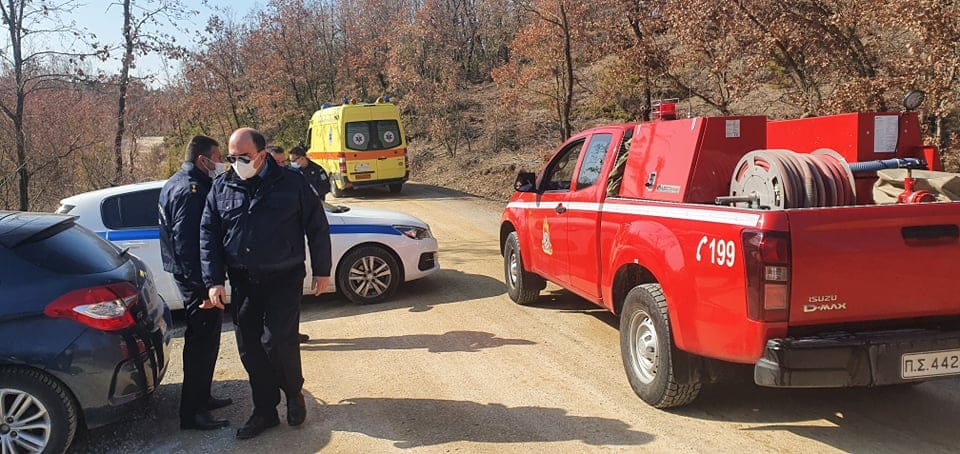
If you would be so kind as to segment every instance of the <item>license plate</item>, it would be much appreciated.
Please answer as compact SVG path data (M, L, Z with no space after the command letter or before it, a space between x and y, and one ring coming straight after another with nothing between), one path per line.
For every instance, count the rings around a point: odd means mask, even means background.
M960 374L960 349L948 350L930 352L910 353L901 355L901 378L905 379L951 375L956 375Z

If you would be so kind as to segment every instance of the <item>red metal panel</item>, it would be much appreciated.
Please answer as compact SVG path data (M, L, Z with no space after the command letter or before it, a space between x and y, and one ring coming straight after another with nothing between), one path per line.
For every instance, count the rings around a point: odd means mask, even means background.
M956 225L960 216L960 203L927 203L788 211L792 246L792 259L790 325L795 326L960 314L960 283L954 270L956 258L960 253L960 245L955 238L931 238L929 242L912 243L907 229L934 231L939 227Z
M936 150L924 150L918 117L915 112L898 113L887 112L883 113L852 113L829 116L788 120L769 121L767 128L767 149L787 149L800 153L808 153L820 148L829 148L838 152L849 162L857 162L909 157L927 159L932 169L943 168ZM856 174L857 204L873 204L872 188L876 178L875 172Z
M651 122L640 125L635 133L625 172L621 193L622 197L661 201L712 203L717 196L729 194L729 186L733 170L738 160L747 152L765 147L766 117L754 116L749 117L697 118Z
M748 152L764 148L766 143L766 118L761 116L741 117L703 118L705 125L702 139L698 147L694 168L690 172L690 177L683 201L693 203L714 203L716 197L730 194L730 184L735 167L740 158Z

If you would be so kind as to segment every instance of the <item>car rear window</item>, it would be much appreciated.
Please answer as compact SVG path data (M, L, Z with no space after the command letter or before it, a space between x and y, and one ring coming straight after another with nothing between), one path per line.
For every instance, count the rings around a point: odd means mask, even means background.
M117 248L88 230L73 223L65 223L51 228L12 249L14 254L33 265L62 274L69 274L73 275L98 273L116 269L126 261Z
M399 146L401 142L399 123L395 120L376 120L374 121L352 122L346 123L346 146L348 149L361 151L390 149Z
M158 204L160 188L134 192L108 197L101 203L101 212L104 225L110 229L124 229L146 227L157 227L159 223L159 215Z

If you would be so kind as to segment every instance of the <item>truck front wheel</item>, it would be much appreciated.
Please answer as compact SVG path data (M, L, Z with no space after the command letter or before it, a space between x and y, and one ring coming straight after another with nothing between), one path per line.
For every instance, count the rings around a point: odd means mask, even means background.
M682 361L690 361L689 354L676 349L673 344L668 315L666 299L659 284L643 284L633 288L626 296L620 320L621 355L630 385L638 396L647 403L657 408L667 408L685 405L693 401L698 395L701 385L697 380L690 378L685 384L676 378L676 366Z
M510 298L515 302L521 305L527 305L533 303L538 297L540 292L545 286L545 280L537 274L528 272L524 270L518 238L516 232L511 232L508 236L504 246L504 264L505 280Z

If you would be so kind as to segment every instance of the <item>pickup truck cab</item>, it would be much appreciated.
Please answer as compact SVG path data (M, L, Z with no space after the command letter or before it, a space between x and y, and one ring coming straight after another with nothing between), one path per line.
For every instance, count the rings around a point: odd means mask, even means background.
M759 116L678 119L596 127L569 138L537 174L521 173L501 219L500 241L509 296L519 304L533 304L548 280L620 316L621 354L628 379L635 392L648 403L661 409L693 402L703 383L722 381L731 364L752 365L756 384L774 387L838 387L888 385L960 375L960 281L953 270L960 255L960 202L875 205L867 194L852 194L867 174L826 190L806 181L808 191L817 186L833 206L781 209L758 203L718 204L717 198L730 197L732 182L744 176L739 164L751 151L782 147L786 140L801 155L826 146L852 154L874 146L872 133L896 134L889 157L930 156L931 149L922 145L914 113L857 115L864 121L824 123L830 134L813 131L801 140L780 125ZM785 182L776 178L766 183L770 198L786 197ZM846 128L886 128L858 135L834 130Z

